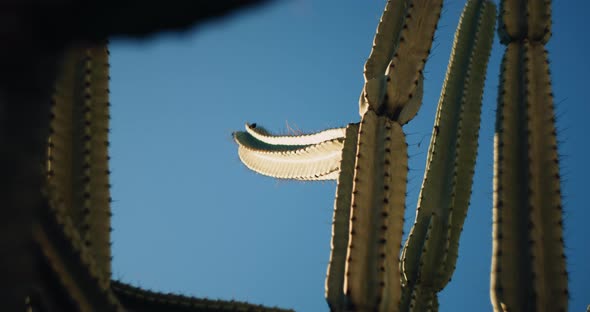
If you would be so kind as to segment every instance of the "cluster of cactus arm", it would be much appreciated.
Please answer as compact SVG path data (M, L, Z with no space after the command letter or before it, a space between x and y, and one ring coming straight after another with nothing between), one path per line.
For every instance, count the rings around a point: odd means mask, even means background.
M496 16L495 7L490 0L468 0L461 19L437 111L414 225L405 244L401 244L407 181L407 146L402 126L413 119L422 102L423 74L443 0L389 0L377 30L373 48L365 66L365 81L359 102L360 122L310 135L276 136L254 124L235 134L241 160L252 170L277 178L307 180L337 180L331 256L326 282L326 300L333 311L422 311L438 309L437 293L450 281L458 255L459 238L469 203L476 154L483 85ZM2 153L2 163L10 164L2 178L2 229L13 236L3 235L0 246L12 256L3 258L0 283L8 299L1 302L9 309L22 307L24 295L31 309L65 310L43 292L31 293L31 289L43 284L39 268L48 268L67 295L66 308L85 311L160 310L279 311L245 303L201 299L151 292L111 280L108 142L108 52L102 40L111 35L142 35L158 30L182 27L193 19L176 8L177 15L162 13L163 19L152 19L150 13L132 21L126 11L120 11L123 20L105 18L104 12L128 7L113 1L93 2L98 10L83 10L87 15L71 15L78 19L48 23L45 10L38 10L38 18L14 18L15 24L34 31L32 41L54 34L54 46L36 47L0 34L6 43L1 90L2 122L0 144L13 153ZM495 138L493 246L491 297L495 311L567 311L568 296L556 134L546 44L550 37L551 13L550 0L502 0L499 11L499 36L506 49L502 65ZM233 1L213 9L211 15L195 13L197 17L208 18L226 14L231 8L261 1ZM156 0L140 4L155 11L162 8ZM45 102L51 85L55 85L51 107ZM41 157L47 166L42 177L38 171ZM17 53L25 49L33 62ZM36 193L44 188L46 198ZM34 20L33 25L18 24Z
M326 298L332 311L438 311L437 295L451 279L458 255L459 240L469 204L478 143L482 97L488 59L493 41L496 18L496 6L488 0L468 0L461 17L438 106L416 211L416 218L405 245L401 247L407 179L407 145L402 127L416 115L422 102L423 73L442 6L442 0L388 0L376 33L373 48L365 66L365 83L358 103L362 122L313 134L290 136L273 135L260 126L247 124L246 131L234 133L240 159L248 168L265 175L282 179L315 180L337 179L330 262L326 282ZM567 280L561 228L561 211L553 110L546 55L543 45L549 38L550 1L530 1L525 5L518 1L504 0L500 8L500 37L509 46L502 68L496 140L494 211L494 255L492 273L492 303L496 311L567 310ZM548 242L541 239L543 233L551 233ZM541 168L552 163L549 171ZM529 213L520 208L531 207Z

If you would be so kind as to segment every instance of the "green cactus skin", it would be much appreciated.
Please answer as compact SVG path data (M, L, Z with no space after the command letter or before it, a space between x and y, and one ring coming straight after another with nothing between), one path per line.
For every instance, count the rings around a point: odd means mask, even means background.
M239 301L228 301L205 299L199 299L182 295L168 294L161 293L145 290L115 281L113 281L112 286L113 290L125 306L130 311L155 312L161 311L164 312L183 312L187 311L214 312L285 312L294 311L289 309L271 308Z
M459 239L468 208L476 156L482 98L487 64L493 40L496 10L494 4L489 1L474 0L466 3L456 35L454 45L438 107L428 155L424 179L418 202L416 219L401 256L402 260L402 283L405 287L401 310L422 311L431 307L417 305L429 302L433 302L437 292L443 289L451 278L458 255Z
M108 122L109 118L108 81L108 52L105 44L71 48L67 54L52 98L52 105L48 157L48 182L65 208L64 213L72 218L72 222L76 225L83 241L91 250L104 278L108 280L111 274L110 235L110 202L108 159Z
M417 112L421 103L423 80L423 69L428 56L442 7L442 0L414 1L393 0L388 1L375 36L373 48L365 66L365 85L359 102L361 118L369 109L404 124L413 118Z
M66 294L66 301L74 304L71 310L88 311L121 311L139 309L143 311L214 311L283 311L278 309L268 309L260 306L230 301L216 301L185 297L179 302L179 296L172 295L164 296L134 288L136 296L129 301L130 293L119 291L131 287L119 282L112 289L110 269L110 205L108 159L108 80L108 52L105 44L86 44L74 46L66 53L52 99L50 133L48 138L46 191L50 206L43 211L42 219L33 225L33 236L43 263L57 281L62 292ZM69 310L62 306L50 307L54 299L43 290L28 296L30 304L57 311ZM120 303L118 296L128 301Z
M363 117L360 125L353 181L349 238L345 272L344 289L349 309L360 311L393 311L398 309L401 292L399 273L399 253L403 227L407 178L407 145L400 125L386 117L376 115L373 111L369 110Z
M501 43L506 44L516 40L520 41L525 39L546 44L551 36L551 1L549 0L508 1L502 0L500 3L500 9L498 33L500 38Z
M568 293L566 263L563 241L562 209L553 95L551 89L548 54L544 47L549 38L551 19L549 1L536 0L521 4L516 1L502 1L503 8L513 8L520 4L518 12L523 24L518 27L509 25L499 28L507 47L501 67L501 83L499 88L498 107L494 145L494 183L493 244L491 282L491 300L495 311L568 311ZM501 20L515 19L513 11L506 9L501 12Z
M332 311L342 311L346 305L344 294L344 279L346 260L349 238L349 229L353 184L355 162L357 151L359 124L349 124L346 130L344 145L342 151L342 156L338 178L334 207L332 230L331 251L329 265L327 271L325 290L325 296L329 306Z

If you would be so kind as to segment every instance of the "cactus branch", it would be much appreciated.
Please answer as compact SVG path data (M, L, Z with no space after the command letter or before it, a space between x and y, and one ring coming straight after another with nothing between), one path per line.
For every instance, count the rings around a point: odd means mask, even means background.
M250 125L246 125L246 131L233 133L235 142L239 145L238 154L243 163L252 170L261 174L277 178L303 180L333 180L337 178L341 159L345 129L332 129L315 134L298 136L273 136L261 128L255 128Z
M453 273L458 253L459 238L468 208L476 156L482 97L486 70L494 33L495 17L495 5L489 1L467 1L456 35L452 54L440 99L431 140L423 184L419 197L416 220L410 233L402 254L403 281L405 292L402 307L409 307L412 300L425 301L416 296L430 297L429 292L437 292L444 288ZM416 292L414 288L425 288Z
M342 158L338 177L333 219L330 261L328 266L325 289L325 295L329 306L332 311L342 311L346 305L343 288L344 284L346 257L349 239L350 213L352 194L355 162L357 151L359 124L350 124L346 129L346 136L342 152Z

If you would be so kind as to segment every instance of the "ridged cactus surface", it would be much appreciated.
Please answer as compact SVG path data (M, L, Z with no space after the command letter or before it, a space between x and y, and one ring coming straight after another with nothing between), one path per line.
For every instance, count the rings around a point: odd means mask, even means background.
M545 48L550 36L551 16L550 1L539 0L525 2L505 0L501 5L499 33L506 49L502 63L494 144L494 181L493 250L491 281L491 298L495 311L567 311L569 297L563 234L563 224L560 179L553 96L549 68L548 54Z
M428 154L422 188L418 199L416 219L402 253L402 283L406 286L402 306L406 309L420 302L435 301L437 292L443 289L451 278L457 261L460 236L468 209L478 144L481 108L486 69L493 38L496 12L493 3L486 1L469 1L464 9L455 38L452 53L440 98Z
M319 148L326 144L332 144L334 138L329 138L323 133L295 136L277 136L272 139L276 145L257 144L258 149L249 153L268 155L290 151L307 151L311 146L315 152L305 165L293 156L282 163L260 156L257 162L243 152L262 140L268 143L270 139L253 132L251 128L234 134L242 161L258 173L281 178L297 178L276 172L291 171L293 166L307 165L306 176L327 176L321 162L332 157L335 172L339 171L332 231L332 247L326 283L326 298L332 311L425 311L438 309L437 294L451 278L458 255L459 238L468 208L476 156L482 97L488 58L493 40L496 15L495 5L489 1L473 0L467 2L458 30L434 125L424 181L418 204L416 221L400 257L407 189L408 160L406 139L402 127L416 115L422 103L424 66L429 54L443 1L387 1L379 24L371 53L365 65L365 82L359 101L360 125L350 124L344 134L338 134L338 157ZM308 146L295 143L309 137L322 138Z
M91 251L105 279L110 279L111 266L110 243L110 191L108 161L109 101L109 92L108 88L109 76L108 51L105 43L96 45L76 47L69 50L65 57L52 98L51 117L47 167L49 189L56 194L53 197L60 201L64 209L62 213L70 218L77 228L84 243Z

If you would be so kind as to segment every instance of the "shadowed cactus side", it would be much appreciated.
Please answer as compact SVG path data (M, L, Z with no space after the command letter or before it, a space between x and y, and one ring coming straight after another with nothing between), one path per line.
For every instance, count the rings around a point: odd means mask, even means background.
M51 311L67 311L72 310L91 311L184 311L288 311L282 309L265 307L244 302L203 299L172 294L164 294L133 287L117 281L111 281L110 228L110 191L108 161L109 105L109 79L108 52L106 44L79 44L68 49L61 66L52 97L46 167L46 192L49 199L49 207L44 213L49 215L51 226L42 225L35 227L34 237L51 269L56 271L61 284L75 308L67 308L63 306L52 307L46 304L50 301L44 293L32 293L29 298L29 306ZM61 236L65 242L66 248L47 237ZM83 273L69 273L75 266ZM47 231L51 227L57 234Z
M72 48L66 54L51 102L51 117L47 167L48 183L50 190L55 193L51 196L62 203L64 216L68 216L76 226L85 245L91 250L95 260L99 264L101 276L106 280L110 279L111 270L110 241L110 192L108 162L109 100L108 84L109 80L108 55L106 43L87 47Z
M13 5L7 10L0 10L0 20L6 21L0 34L3 44L0 60L0 146L0 163L5 164L0 179L0 209L2 213L0 220L0 289L0 306L3 311L22 311L26 308L35 311L125 311L118 298L120 288L110 288L110 226L108 206L108 180L105 143L108 120L101 104L106 104L106 73L103 43L109 36L146 37L162 30L182 30L200 22L214 20L241 9L265 2L257 0L236 0L215 2L151 1L136 3L129 1L87 1L82 6L79 2L24 1L22 5ZM193 309L236 310L266 310L260 306L231 302L226 305L214 300L199 300L198 305L171 295L157 295L158 306L150 311L168 311ZM143 300L154 299L152 293L134 289L132 293ZM90 59L86 59L84 45L93 46ZM102 103L84 114L89 102ZM56 103L52 108L49 101L53 90ZM56 90L56 78L63 73ZM55 115L51 123L49 117L51 110ZM92 71L86 72L89 63Z
M437 294L451 278L457 258L459 239L468 206L476 155L482 96L488 59L494 34L496 7L491 1L472 0L467 3L458 28L433 131L423 186L418 205L416 221L400 258L407 180L407 146L402 126L415 116L422 102L423 71L430 49L443 1L393 1L388 1L377 30L372 51L365 65L365 82L359 102L361 125L351 124L332 138L323 133L303 136L271 136L265 131L262 137L248 125L246 131L234 133L242 162L259 173L279 178L301 179L283 172L292 172L295 165L308 176L336 178L325 173L324 162L330 158L332 168L339 170L333 226L332 249L326 282L326 298L332 311L425 311L438 309ZM321 153L322 146L338 141L341 157L335 157L333 151ZM281 155L280 162L275 161L270 155ZM312 143L308 137L322 138Z
M566 263L563 240L563 222L554 107L549 70L548 54L545 48L551 33L551 1L537 0L527 2L504 0L501 4L499 36L506 49L502 63L494 144L494 178L493 253L491 279L491 299L495 311L568 311L568 293Z

